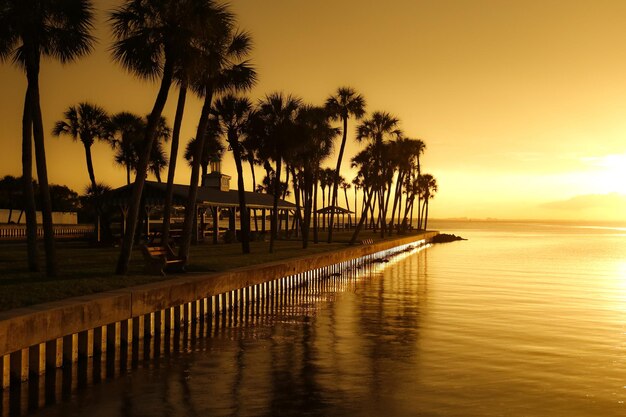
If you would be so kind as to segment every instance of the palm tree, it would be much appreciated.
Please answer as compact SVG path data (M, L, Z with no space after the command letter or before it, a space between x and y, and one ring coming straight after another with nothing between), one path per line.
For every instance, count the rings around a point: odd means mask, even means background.
M398 209L398 214L397 218L399 225L401 221L400 216L401 201L403 186L405 182L405 177L411 174L411 172L416 165L419 166L419 157L423 152L425 148L424 142L418 139L400 138L397 141L393 142L394 148L392 152L392 158L396 166L397 172L396 185L394 195L394 201L391 216L391 223L393 227L397 207ZM401 233L401 228L398 226L397 233Z
M242 32L235 32L233 25L234 18L226 6L215 7L215 30L201 42L202 54L200 71L196 76L193 87L196 94L204 99L196 134L196 138L200 138L193 160L189 191L185 213L179 256L188 259L195 215L195 207L198 187L199 165L214 94L230 90L243 91L250 89L256 81L256 72L244 58L251 52L252 42L249 34Z
M114 59L130 72L141 78L148 79L161 78L160 86L142 138L143 143L137 164L135 181L128 216L128 221L115 273L121 275L127 272L137 226L143 188L153 146L162 112L167 100L169 91L175 72L185 64L185 54L197 40L198 35L212 30L211 20L214 14L215 4L209 0L183 0L179 1L151 0L126 0L124 4L111 13L110 17L115 41L111 49Z
M420 192L423 197L424 201L424 205L422 209L421 219L423 219L423 229L426 230L427 228L428 215L429 203L430 199L434 198L435 193L438 191L438 188L436 180L431 174L423 174L418 181Z
M352 180L352 184L354 188L354 205L355 221L356 223L356 218L358 206L357 207L358 190L362 188L362 184L361 179L357 174Z
M127 184L131 183L130 173L133 172L138 173L139 160L142 153L144 144L143 137L146 128L147 120L128 112L121 112L111 117L110 128L113 143L116 150L114 157L115 162L125 168ZM160 117L156 132L156 138L152 145L149 162L148 169L154 175L158 182L161 182L160 174L167 164L167 157L163 148L165 143L170 139L171 130L164 117Z
M238 189L241 227L241 240L243 253L250 253L250 224L245 197L245 191L242 160L242 156L245 152L241 139L245 134L248 122L248 118L252 109L252 104L248 98L228 94L218 99L213 108L213 112L225 136L230 149L232 151L237 171L238 179Z
M111 129L114 136L113 140L115 145L116 152L114 156L115 162L125 168L126 172L126 178L127 184L131 184L131 172L135 170L138 158L138 151L145 126L141 117L137 115L127 112L121 112L111 116Z
M307 248L312 215L317 209L316 199L317 195L317 183L320 171L320 163L329 156L332 151L335 137L339 134L339 129L332 128L324 108L311 106L302 106L298 113L297 121L299 144L290 153L289 163L292 168L294 180L294 192L297 187L302 192L296 192L297 219L299 215L299 196L302 194L303 217L300 222L302 234L303 248ZM317 220L313 216L314 240L317 233Z
M204 180L208 172L209 163L220 161L225 150L219 138L222 133L219 129L219 125L215 119L211 118L209 122L209 126L205 134L206 136L201 158L199 163L201 168L201 186L205 186ZM193 160L196 154L196 147L198 142L195 138L191 138L187 144L185 149L184 156L185 160L187 160L190 167L193 167Z
M347 190L351 188L353 186L344 179L346 178L340 177L340 186L343 190L344 191L344 195L346 206L346 207L349 211L350 209L349 203L347 195Z
M201 61L201 53L196 46L196 42L178 42L178 61L174 71L174 81L179 85L179 93L173 127L166 190L163 213L162 241L165 246L169 243L172 204L173 198L173 187L180 141L180 133L188 88L195 76L198 72ZM200 25L205 26L206 21L213 13L211 1L193 0L200 11L195 14L196 18L205 22ZM188 30L185 34L191 38L203 37L202 33L197 33L193 30ZM206 29L210 29L211 25L207 25Z
M332 189L335 173L333 169L329 168L325 168L321 170L319 177L320 183L320 187L322 191L322 206L325 207L331 206L332 198ZM325 229L328 215L325 211L322 218L323 220L322 228ZM328 195L326 196L325 192L325 188L328 188Z
M408 220L409 212L408 208L412 206L416 195L418 194L417 189L417 181L421 174L421 167L420 156L424 153L426 146L422 140L416 139L410 141L408 153L410 158L409 163L409 167L408 171L405 175L404 186L407 196L406 200L404 216L401 224L408 225L412 224ZM418 199L418 212L420 202Z
M360 232L364 225L368 210L370 210L374 194L380 186L381 181L379 169L372 162L376 160L378 156L377 151L372 143L352 158L352 166L358 168L358 173L357 177L361 179L360 183L363 190L363 207L361 215L350 242L350 244L355 244L358 238Z
M158 183L162 183L161 173L165 168L168 164L168 159L164 148L163 141L154 141L150 155L150 159L148 169L154 176Z
M272 160L275 165L274 172L273 209L271 221L271 230L269 252L273 254L277 236L278 216L278 203L281 193L281 171L284 157L294 145L294 135L297 130L296 119L301 102L299 98L281 93L273 93L268 95L258 104L258 108L251 121L250 133L258 136L258 141L261 145L259 152L261 159Z
M0 62L11 58L15 64L25 71L28 83L24 105L22 125L23 175L27 217L28 262L30 270L37 270L36 225L32 179L32 140L34 140L36 165L40 188L46 257L46 272L48 276L56 276L57 270L53 232L51 201L49 188L44 141L44 133L40 99L39 83L40 63L42 56L53 58L64 63L73 61L91 51L94 39L91 35L93 15L92 1L87 0L1 0L0 5Z
M343 124L343 135L334 176L332 194L331 205L337 205L337 198L338 188L340 183L339 179L342 160L347 139L347 123L349 118L353 116L356 120L360 120L365 114L365 99L353 89L349 87L340 87L335 94L327 99L325 106L330 116L335 120L341 120ZM329 222L328 244L332 242L332 238L334 218L334 212L331 212Z
M91 152L91 147L97 139L114 146L114 142L111 139L110 124L110 120L108 115L102 107L86 102L82 102L75 106L70 106L64 113L64 120L57 121L53 129L52 134L57 137L63 134L69 136L74 140L80 140L84 147L88 173L90 178L91 186L95 189L97 184L94 171Z
M398 127L400 120L386 112L374 112L369 119L363 121L357 128L357 140L360 142L366 140L372 145L372 160L370 161L376 173L383 178L389 178L389 170L384 153L389 153L383 146L384 143L402 136L402 132ZM380 183L376 191L379 208L379 218L381 221L381 237L384 237L386 230L386 216L385 191L388 181Z
M149 164L148 168L153 174L159 183L161 183L161 172L168 164L168 159L163 145L171 139L172 130L169 126L165 118L160 116L156 131L155 138L150 154ZM146 116L146 123L148 118Z

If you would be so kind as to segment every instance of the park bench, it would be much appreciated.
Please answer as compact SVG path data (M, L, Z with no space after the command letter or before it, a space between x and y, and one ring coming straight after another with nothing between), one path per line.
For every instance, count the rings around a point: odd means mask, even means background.
M142 245L142 251L146 265L146 272L150 274L165 275L165 271L179 271L184 272L186 260L183 258L176 256L169 245L164 246L152 246Z
M365 239L360 242L364 245L373 244L373 239Z

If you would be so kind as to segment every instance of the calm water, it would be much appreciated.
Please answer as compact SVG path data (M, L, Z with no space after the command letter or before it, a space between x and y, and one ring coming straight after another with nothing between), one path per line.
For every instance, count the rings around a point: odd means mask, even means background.
M453 416L626 416L626 228L580 227L564 224L474 223L439 223L431 227L465 236L470 240L441 245L400 257L335 294L324 294L289 308L254 326L225 329L196 343L190 350L160 361L160 365L132 371L128 375L78 392L71 400L34 413L43 416Z

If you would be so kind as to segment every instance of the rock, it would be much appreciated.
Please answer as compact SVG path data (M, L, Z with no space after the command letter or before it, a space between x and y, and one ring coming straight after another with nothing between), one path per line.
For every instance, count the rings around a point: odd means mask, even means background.
M439 234L432 238L431 243L444 243L456 241L461 240L468 240L466 239L461 237L453 234L449 234L441 233L443 234Z

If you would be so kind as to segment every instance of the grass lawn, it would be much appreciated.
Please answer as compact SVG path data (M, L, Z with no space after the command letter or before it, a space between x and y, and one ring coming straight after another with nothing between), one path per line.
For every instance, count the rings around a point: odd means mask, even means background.
M175 278L185 274L171 274L166 277L144 274L144 263L142 254L138 248L134 251L128 276L117 276L113 274L119 252L118 247L94 247L83 241L57 241L57 254L59 265L59 277L50 280L40 273L27 272L26 243L0 242L0 311L77 296ZM320 233L320 244L310 243L309 248L303 251L301 241L295 239L277 241L275 254L268 254L269 242L251 242L251 254L242 255L240 244L200 244L191 248L188 272L205 272L220 271L294 257L330 251L345 247L351 236L351 232L334 232L335 243L329 244L325 243L326 233ZM359 237L380 240L379 235L364 230ZM41 266L44 267L43 248L40 246Z

